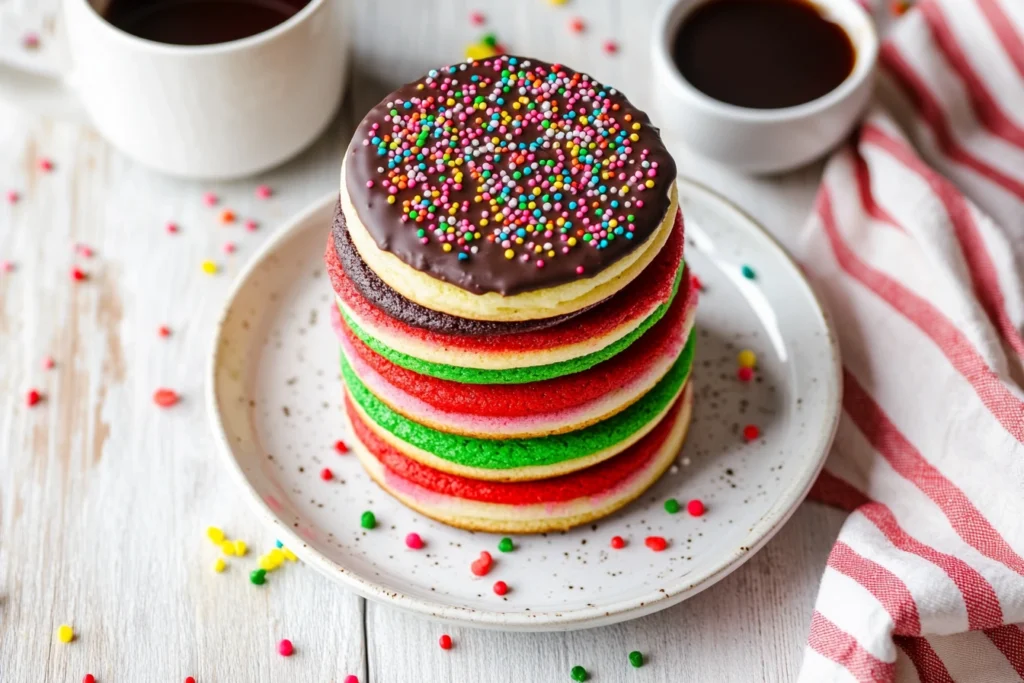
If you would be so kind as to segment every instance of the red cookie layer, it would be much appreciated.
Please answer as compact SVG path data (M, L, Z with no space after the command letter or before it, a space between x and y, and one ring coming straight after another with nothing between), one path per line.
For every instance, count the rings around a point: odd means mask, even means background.
M669 434L682 406L682 398L678 399L655 428L639 441L617 456L581 471L548 479L526 482L492 482L470 479L434 470L405 456L378 437L362 419L346 393L345 406L356 437L386 468L401 477L431 491L449 496L498 504L523 505L562 502L599 494L619 484L631 474L642 468L654 457Z
M682 259L684 243L683 219L681 211L677 213L673 231L661 252L633 281L617 294L590 310L559 325L541 330L515 334L476 336L443 334L411 326L392 318L376 307L361 294L344 272L337 255L333 239L328 239L325 261L334 290L357 317L367 323L372 334L373 328L388 328L399 334L413 337L427 343L478 351L503 352L535 351L570 345L601 337L630 321L646 315L655 305L668 300Z
M519 417L552 412L575 407L596 399L629 382L649 368L682 333L688 315L696 305L697 290L685 272L679 291L663 318L625 350L606 361L584 371L544 381L511 385L487 385L465 384L423 375L397 365L372 350L344 323L339 326L360 358L396 387L436 408L449 412L483 416Z

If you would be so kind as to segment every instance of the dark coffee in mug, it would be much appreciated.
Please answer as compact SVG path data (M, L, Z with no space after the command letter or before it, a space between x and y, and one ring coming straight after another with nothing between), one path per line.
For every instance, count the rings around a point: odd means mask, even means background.
M179 45L205 45L229 42L262 33L284 22L303 8L311 0L110 0L101 15L114 26L137 37L157 42Z

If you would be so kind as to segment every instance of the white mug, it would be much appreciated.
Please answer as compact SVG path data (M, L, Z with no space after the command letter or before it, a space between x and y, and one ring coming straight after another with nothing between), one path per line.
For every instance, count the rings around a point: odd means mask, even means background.
M871 96L879 46L878 37L872 20L857 0L812 0L825 17L841 26L853 42L856 57L853 70L842 83L826 95L801 105L775 109L756 109L737 106L716 100L701 92L682 77L672 58L673 41L682 23L689 14L706 0L667 0L656 15L651 55L655 84L658 125L668 134L677 136L698 154L741 171L756 173L780 172L801 166L822 155L846 137L865 108Z
M169 174L194 178L223 179L250 175L283 162L306 147L326 128L339 104L347 76L347 39L338 17L338 0L312 0L289 19L266 31L231 42L194 46L165 44L139 38L110 25L101 15L109 0L63 0L64 24L71 67L46 87L35 87L35 93L46 93L51 109L72 110L79 105L104 138L126 155L147 166Z

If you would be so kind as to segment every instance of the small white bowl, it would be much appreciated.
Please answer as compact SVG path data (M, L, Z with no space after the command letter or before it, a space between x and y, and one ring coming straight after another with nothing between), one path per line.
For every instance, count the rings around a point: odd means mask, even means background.
M850 37L855 49L855 63L852 72L839 86L822 97L797 106L773 109L759 109L736 106L712 98L698 90L681 75L672 58L673 41L684 19L695 9L709 0L666 0L656 15L652 55L658 125L668 134L677 136L698 154L739 170L752 173L773 173L799 167L824 154L847 135L868 103L872 92L879 45L878 37L872 19L856 0L812 0L826 18L840 25Z

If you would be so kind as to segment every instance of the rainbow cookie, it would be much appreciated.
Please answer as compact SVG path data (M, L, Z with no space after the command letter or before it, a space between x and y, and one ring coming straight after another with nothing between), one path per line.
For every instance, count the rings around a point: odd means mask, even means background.
M358 127L342 163L340 194L324 258L336 298L330 312L339 340L346 420L362 465L379 485L410 507L446 523L470 529L526 533L568 528L606 515L639 496L666 469L679 450L691 418L697 289L686 269L684 223L677 197L674 163L648 117L618 92L566 67L509 55L444 67L398 89L370 111Z

